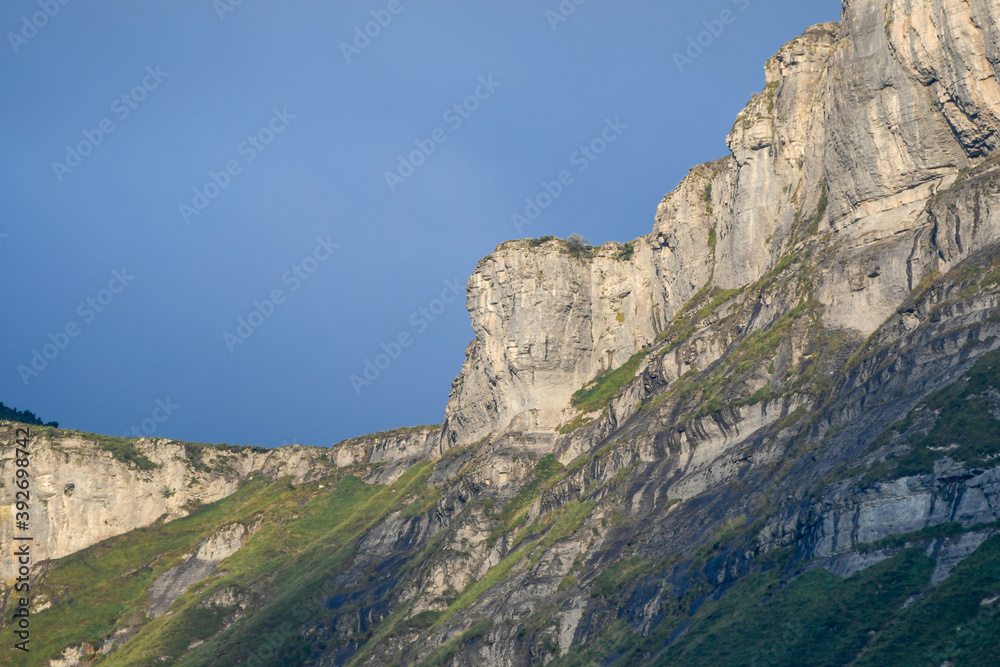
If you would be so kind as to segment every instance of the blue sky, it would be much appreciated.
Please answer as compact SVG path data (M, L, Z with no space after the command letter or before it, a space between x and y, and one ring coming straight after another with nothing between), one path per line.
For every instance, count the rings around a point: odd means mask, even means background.
M3 150L0 154L0 308L0 400L70 428L119 435L129 432L194 441L274 446L290 442L324 446L351 436L407 425L439 422L472 334L461 291L479 259L510 238L579 233L596 243L628 240L651 231L656 206L693 165L726 155L725 137L738 111L763 84L763 63L810 24L839 19L840 3L833 0L710 0L706 2L529 0L516 3L389 0L344 3L186 0L158 3L15 0L0 7ZM565 169L574 179L531 225L517 230L511 218ZM620 135L602 154L584 158L576 151L599 136L610 119ZM673 57L701 34L705 49L681 68ZM367 360L385 366L369 385L350 381L365 372Z

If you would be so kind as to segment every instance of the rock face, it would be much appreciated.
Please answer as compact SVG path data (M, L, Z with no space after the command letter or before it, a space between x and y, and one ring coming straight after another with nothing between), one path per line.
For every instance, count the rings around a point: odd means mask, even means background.
M367 473L375 481L393 480L413 462L436 456L439 430L434 427L403 429L398 432L348 441L327 449L293 446L272 450L256 448L217 448L158 440L126 440L34 427L29 441L32 503L30 525L36 560L60 558L109 538L150 524L160 518L170 520L187 515L192 508L228 497L245 481L257 475L273 479L288 477L297 484L328 474L332 466L350 467L359 464L375 464ZM13 543L15 507L14 485L5 483L0 490L0 554ZM16 425L0 422L0 479L13 480ZM0 558L0 581L8 586L15 576L16 564L9 556ZM133 448L134 456L146 459L142 466L100 445L110 439L118 447Z
M196 552L179 565L158 577L149 590L148 614L153 617L161 616L169 608L171 604L193 585L211 575L221 562L237 552L252 535L256 527L249 528L240 524L233 524L222 528L202 543Z
M437 458L442 454L441 439L441 430L439 426L425 426L398 429L394 431L370 435L341 442L333 446L330 459L333 464L342 468L361 466L365 467L365 479L382 484L390 484L395 481L410 467L418 462Z
M827 325L869 336L929 273L942 272L997 239L998 225L987 207L952 215L927 209L930 198L954 185L961 170L980 164L996 145L1000 102L997 7L993 2L883 0L848 3L842 23L817 25L787 45L765 65L766 91L754 97L738 118L728 138L731 157L695 168L659 206L652 235L634 241L634 253L624 260L613 243L584 258L574 258L554 241L536 247L524 241L504 244L478 266L468 284L468 305L476 335L448 405L445 439L448 444L468 445L492 432L546 430L565 422L571 394L607 367L617 367L656 337L700 288L739 289L762 278L812 234L830 234L835 255L821 264L815 289Z
M445 432L447 445L467 445L508 426L519 431L551 431L568 417L569 398L578 388L604 371L621 365L657 334L672 309L666 305L662 287L657 287L654 251L646 240L636 241L631 259L622 259L623 247L611 243L593 256L580 257L568 252L564 242L553 240L537 245L525 241L503 244L491 257L481 262L469 282L468 306L477 338L468 349L468 356L447 407Z

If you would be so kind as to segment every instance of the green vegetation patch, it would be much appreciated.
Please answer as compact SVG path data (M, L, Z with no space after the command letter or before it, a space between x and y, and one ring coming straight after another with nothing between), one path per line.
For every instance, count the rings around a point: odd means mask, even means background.
M800 262L800 259L795 255L785 255L779 259L774 268L772 273L779 273L794 264Z
M652 564L633 556L618 562L601 572L595 580L592 590L592 596L601 596L607 598L613 598L631 583L651 569Z
M328 612L315 597L329 577L350 567L358 539L394 510L402 509L405 515L427 510L438 496L426 483L434 464L426 462L413 467L391 486L370 486L353 476L321 481L328 489L319 491L319 482L294 486L286 480L246 482L229 498L198 508L191 516L130 532L49 564L35 588L36 600L46 597L53 606L32 616L32 653L15 657L12 652L0 652L0 665L43 666L70 646L99 645L117 629L139 625L141 632L109 656L100 656L95 665L151 665L160 662L191 665L245 664L265 636L307 612L310 621ZM263 516L264 521L256 534L212 577L192 587L173 604L169 614L150 620L145 617L148 589L161 574L177 564L220 528L233 523L254 524ZM235 611L206 602L209 597L224 590L240 593L250 605L246 616L219 634ZM271 665L310 649L294 623L272 659ZM195 641L207 642L188 654L188 647Z
M100 448L111 453L114 458L120 461L133 466L142 471L149 471L160 467L141 453L135 445L136 440L102 435L81 433L73 431L86 439L94 441Z
M890 459L875 464L862 479L862 485L881 480L933 473L935 461L946 456L967 466L973 467L995 461L1000 454L1000 422L992 414L989 392L1000 390L1000 349L986 354L978 360L962 379L926 398L897 428L905 431L917 416L928 411L936 413L936 420L933 428L927 433L914 433L908 438L909 452L897 460ZM875 443L887 443L889 433L884 433Z
M317 596L331 577L347 569L353 561L359 539L395 511L417 501L425 512L436 495L422 493L433 469L432 462L423 462L414 466L390 486L370 486L352 475L338 480L332 489L309 499L306 503L287 502L280 508L282 516L261 529L251 541L227 561L227 574L205 589L204 596L235 584L269 590L261 608L193 651L181 664L194 665L243 664L261 644L261 638L292 621L292 630L284 633L270 664L297 664L309 654L311 647L301 635L296 620L317 620L327 611ZM144 664L145 656L161 651L162 638L155 632L148 632L143 645L135 645L135 664ZM200 597L187 593L174 606L179 615L197 606ZM159 627L164 630L172 621L168 619ZM124 651L134 647L129 643Z
M851 662L871 640L871 632L877 632L889 622L908 598L920 592L929 580L935 562L916 550L909 550L845 580L821 569L810 570L783 589L780 585L780 573L774 572L745 577L718 602L709 601L698 612L693 623L677 642L650 664L699 666L770 664L779 665L842 666Z
M718 367L707 377L700 380L696 379L697 373L687 373L677 381L669 394L678 397L681 401L698 406L685 416L683 420L707 416L729 407L751 404L777 397L770 388L764 387L749 396L734 399L731 389L746 378L749 372L763 364L772 361L778 349L798 319L808 316L815 316L821 306L815 301L807 301L800 304L781 317L769 328L755 331L739 342L728 356L724 365ZM795 421L802 417L802 413L796 413ZM791 425L796 422L790 422L781 427ZM814 383L820 381L817 375Z
M525 543L519 546L496 565L490 568L482 578L469 584L466 589L449 607L438 624L439 627L458 612L467 608L480 599L488 591L514 574L517 568L526 564L529 567L536 565L543 555L558 541L576 532L596 505L595 501L580 502L574 501L553 512L543 520L546 527L542 532L540 539Z
M617 248L614 255L614 259L618 261L629 261L633 256L635 252L635 247L634 242L627 242L619 245Z
M808 312L816 310L822 306L815 302L807 302L798 305L780 318L768 329L754 331L742 341L738 345L732 356L739 361L750 361L754 363L758 363L771 359L778 349L785 336L791 329L795 321L807 314Z
M699 320L703 320L709 316L724 304L742 293L743 289L736 289L724 290L720 288L715 288L710 295L710 300L698 311L697 316Z
M420 663L420 667L443 667L451 663L452 659L461 651L463 647L493 630L493 620L486 618L480 618L472 623L469 628L460 635L437 647L424 661Z
M602 408L609 404L621 389L635 378L638 368L648 352L644 350L635 354L622 366L614 370L601 375L591 387L578 390L572 397L572 404L584 412L591 412Z
M935 563L915 549L909 550L844 580L821 569L809 571L786 586L782 581L783 573L777 570L743 577L719 600L708 600L700 607L682 635L671 643L673 634L684 625L693 601L709 592L705 589L688 592L683 599L670 601L664 605L664 618L646 637L634 633L622 619L612 623L590 641L551 663L549 667L598 667L611 656L618 657L614 664L628 665L637 664L665 667L716 667L720 665L786 667L838 667L851 663L880 632L903 614L902 604L925 588ZM873 661L871 665L940 665L904 660ZM619 575L635 561L626 561L620 567ZM620 575L619 590L629 585Z
M666 342L666 344L658 354L660 356L671 353L690 338L695 332L696 326L693 318L684 316L677 316L671 323L669 327L657 335L656 340L657 343Z
M590 423L593 420L586 419L584 414L582 413L578 415L571 421L561 426L558 430L559 433L564 435L572 432Z
M235 471L226 459L229 456L237 456L252 453L268 453L268 449L255 446L241 446L229 445L224 443L215 445L199 443L181 442L175 442L183 447L185 454L185 460L193 469L203 472L214 472L218 473ZM205 453L213 453L227 455L219 458L211 465L205 462Z
M718 551L743 534L744 529L747 525L747 519L745 515L741 515L730 520L719 529L716 534L698 549L693 558L692 568L703 566Z
M821 184L821 193L817 211L814 216L807 231L810 234L814 234L818 231L819 225L828 208L829 203L827 182L825 179Z
M200 542L224 525L240 521L247 521L273 504L280 505L291 493L285 484L254 481L245 485L229 498L204 506L195 514L167 523L160 522L105 541L52 563L33 589L36 601L46 597L52 604L50 608L32 615L31 653L15 657L12 651L0 651L0 664L15 664L27 667L47 665L50 658L60 655L65 647L87 643L100 645L122 619L141 619L147 589L159 575L179 562L182 555L193 551ZM13 609L8 605L8 618Z
M563 251L575 258L580 259L589 258L593 252L593 248L588 240L578 234L573 233L563 243Z
M971 556L956 567L949 578L929 591L924 597L905 609L898 611L895 617L854 664L858 667L880 667L884 665L936 665L950 664L963 667L985 667L1000 664L1000 588L1000 535L988 540Z
M981 286L985 288L1000 286L1000 268L998 268L988 272L981 282Z

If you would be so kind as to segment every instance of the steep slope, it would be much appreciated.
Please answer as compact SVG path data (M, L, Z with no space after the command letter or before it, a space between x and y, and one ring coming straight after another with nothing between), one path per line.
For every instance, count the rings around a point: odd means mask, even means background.
M15 480L18 428L28 433L27 447L31 485L31 532L35 559L42 561L62 557L137 528L183 517L198 507L227 497L255 477L273 480L287 478L297 484L328 476L333 469L351 469L364 464L368 479L390 484L415 463L437 456L439 427L416 427L344 441L332 449L290 446L272 450L255 447L215 446L158 439L126 439L10 422L0 422L0 480ZM15 532L16 487L0 484L3 502L0 506L0 545L12 545ZM18 567L13 557L0 560L0 577L7 591Z
M841 23L813 27L766 63L766 90L752 99L729 134L730 157L694 169L660 205L650 236L587 250L554 238L506 243L482 260L468 283L468 305L475 335L440 427L381 434L318 450L234 453L209 507L162 525L148 512L131 523L147 527L47 564L36 581L38 630L48 638L37 664L66 651L64 664L436 665L995 664L1000 652L1000 236L1000 165L996 152L1000 91L999 4L992 0L849 0ZM178 443L125 442L147 459L185 471ZM161 483L141 479L132 460L121 488ZM93 624L79 620L98 596L106 596ZM62 484L66 468L54 452L50 474ZM109 597L115 575L127 583Z

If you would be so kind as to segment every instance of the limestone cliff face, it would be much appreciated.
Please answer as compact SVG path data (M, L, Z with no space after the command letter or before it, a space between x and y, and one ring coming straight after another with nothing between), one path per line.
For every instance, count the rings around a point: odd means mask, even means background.
M610 243L590 257L573 256L558 239L537 246L522 241L505 244L479 265L469 282L468 306L477 338L470 346L467 360L448 405L446 430L453 443L469 444L508 425L521 432L549 431L571 418L568 410L571 394L604 370L620 366L656 335L671 310L661 283L656 277L654 251L647 239L636 241L631 259L620 259L627 250Z
M1000 139L1000 88L996 76L1000 62L997 2L950 0L857 0L845 3L843 22L816 26L785 46L765 66L766 86L740 114L728 138L731 156L696 168L660 203L652 234L634 241L634 254L624 259L614 243L597 250L593 257L574 258L553 241L538 247L522 241L504 244L478 266L468 284L468 306L476 335L448 402L445 444L470 444L490 433L548 431L572 419L571 394L606 369L620 366L632 354L650 344L684 304L700 290L739 290L761 279L783 259L801 253L809 236L826 237L826 251L820 259L813 296L822 305L825 324L857 336L869 336L928 274L945 271L998 237L1000 226L994 199L941 203L942 194L954 186L963 170L981 164Z
M147 460L143 468L102 446L105 437L31 426L30 455L31 493L30 530L37 560L59 558L164 518L169 521L187 515L196 503L207 504L232 495L242 483L258 475L272 479L288 478L294 483L314 480L330 473L331 467L348 468L362 465L367 480L379 483L391 483L413 463L439 456L439 427L416 427L344 441L328 449L294 445L274 450L246 447L220 448L153 439L126 440L112 439L118 446L133 447L134 454ZM0 586L5 586L13 577L17 564L2 550L13 542L16 490L9 481L0 486ZM6 421L0 424L0 480L14 479L15 433L19 426Z
M354 466L365 466L367 480L383 484L390 484L415 463L436 458L441 455L441 430L439 426L401 428L394 431L369 435L344 441L333 446L329 461L340 468L348 468Z

